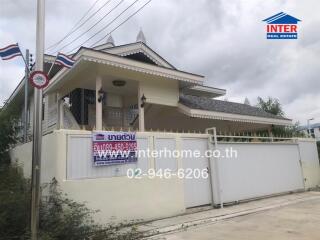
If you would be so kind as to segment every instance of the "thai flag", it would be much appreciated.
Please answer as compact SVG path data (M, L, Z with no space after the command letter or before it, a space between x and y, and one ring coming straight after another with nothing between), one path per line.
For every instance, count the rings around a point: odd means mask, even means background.
M57 63L67 68L71 68L73 65L75 61L75 60L64 54L60 53L58 53L56 60Z
M3 60L8 60L18 56L22 56L22 54L18 45L19 44L13 44L8 46L4 48L1 48L0 51L0 56L2 59Z

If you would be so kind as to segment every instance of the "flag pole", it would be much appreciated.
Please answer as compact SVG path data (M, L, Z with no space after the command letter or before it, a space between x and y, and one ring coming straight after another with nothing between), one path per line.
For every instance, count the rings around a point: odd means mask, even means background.
M32 160L32 174L31 197L31 240L38 240L39 217L40 193L40 181L41 159L42 132L42 93L42 89L34 88L34 106L33 129L33 137ZM35 71L43 71L44 50L45 16L45 0L37 0L36 40L36 56Z
M60 53L58 53L54 60L54 61L51 66L49 70L47 75L48 75L49 78L50 76L50 74L53 67L56 61L59 54Z
M27 67L27 63L26 59L22 53L18 43L16 43L18 47L21 54L21 55L26 67Z

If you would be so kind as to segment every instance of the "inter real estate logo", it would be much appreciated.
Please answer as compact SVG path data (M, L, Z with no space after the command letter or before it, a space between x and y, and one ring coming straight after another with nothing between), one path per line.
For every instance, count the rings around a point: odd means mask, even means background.
M300 20L283 12L281 12L277 14L263 20L263 21L267 23L266 29L267 33L267 39L297 39L298 37L298 22L302 20Z

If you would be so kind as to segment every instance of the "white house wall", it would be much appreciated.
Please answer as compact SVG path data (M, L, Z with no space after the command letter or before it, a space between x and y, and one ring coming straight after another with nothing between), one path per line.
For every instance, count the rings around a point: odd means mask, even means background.
M144 80L139 82L141 94L142 93L145 95L147 103L158 104L170 106L177 106L179 98L179 94L178 81L167 80L163 79L150 79L148 80Z
M114 107L122 108L123 106L123 99L121 95L112 93L107 93L106 98L106 102L107 106Z

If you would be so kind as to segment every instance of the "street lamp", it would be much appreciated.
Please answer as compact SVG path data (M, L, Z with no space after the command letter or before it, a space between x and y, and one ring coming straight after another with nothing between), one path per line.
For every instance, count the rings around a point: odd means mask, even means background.
M98 101L99 103L103 101L105 99L106 93L106 92L102 90L102 88L100 88L100 90L98 92L99 96Z
M310 121L314 120L314 118L311 118L307 120L308 136L311 137L311 132L310 125Z
M144 108L146 102L146 98L144 94L143 94L141 98L141 108Z

